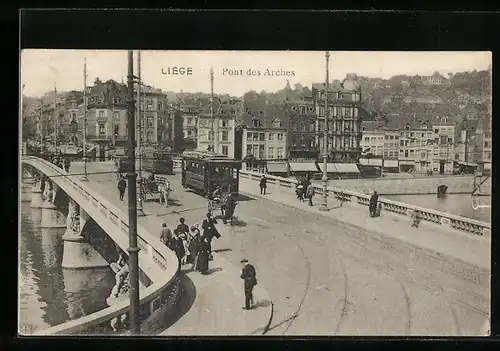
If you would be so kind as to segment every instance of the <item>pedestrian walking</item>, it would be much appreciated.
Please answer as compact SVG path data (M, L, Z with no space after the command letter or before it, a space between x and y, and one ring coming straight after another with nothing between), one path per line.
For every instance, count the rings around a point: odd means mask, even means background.
M411 227L419 228L418 227L421 220L421 217L419 211L415 210L412 215L412 223Z
M220 234L215 226L216 223L217 225L217 221L213 218L212 217L210 213L206 213L206 217L203 221L202 226L203 232L203 236L207 238L211 244L212 237L220 238Z
M179 273L181 269L182 263L182 258L184 257L185 253L184 246L180 237L180 234L178 229L174 229L174 234L171 239L170 242L169 248L173 251L174 251L177 257L178 261L178 268L177 272Z
M209 242L207 237L202 236L197 249L197 253L194 265L194 269L198 271L202 274L206 274L209 268L209 263L211 252L211 246Z
M119 195L120 201L123 201L124 197L125 190L127 186L125 179L122 177L118 182L118 183L117 187L119 191Z
M252 309L254 304L253 297L253 289L257 284L256 271L254 266L250 264L247 259L242 259L241 262L243 266L242 271L240 278L244 280L245 305L243 309L247 310Z
M191 227L190 230L188 241L188 249L189 253L188 258L188 263L194 264L193 265L192 269L194 270L194 265L197 254L198 247L200 243L201 238L199 228L198 230L197 223L196 225Z
M189 233L189 226L185 224L185 219L181 217L180 219L180 223L177 227L177 229L179 232L180 233L185 233L185 234Z
M69 173L70 167L71 162L69 158L67 158L69 157L65 158L64 167L65 171L68 173Z
M373 193L371 197L370 196L369 208L369 212L371 217L375 217L376 215L378 199L378 195L377 191L373 191Z
M160 239L164 245L169 246L173 235L171 230L167 227L166 223L162 223L162 227L160 235Z
M267 179L264 174L261 178L260 181L260 194L266 195L267 183Z
M315 193L314 185L311 182L308 186L306 191L307 197L309 201L309 206L313 206L313 204L312 199Z

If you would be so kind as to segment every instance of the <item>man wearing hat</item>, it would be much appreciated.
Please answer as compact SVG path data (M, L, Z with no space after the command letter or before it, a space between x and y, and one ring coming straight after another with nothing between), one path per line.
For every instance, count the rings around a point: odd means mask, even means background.
M244 280L245 304L243 309L248 310L252 308L253 302L253 296L252 294L253 288L257 283L256 275L256 271L254 266L250 264L246 258L245 258L240 261L243 265L242 272L240 278Z

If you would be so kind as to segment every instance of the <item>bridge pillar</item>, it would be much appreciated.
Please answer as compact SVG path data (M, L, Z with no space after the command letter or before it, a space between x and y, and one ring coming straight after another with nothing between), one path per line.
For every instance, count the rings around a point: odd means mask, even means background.
M58 210L54 204L55 195L57 190L54 184L49 180L46 185L42 197L42 203L41 205L42 211L40 228L65 228L66 226L63 215Z
M82 208L71 199L70 198L66 226L67 230L63 236L64 243L63 254L62 267L68 269L96 268L97 267L109 267L109 263L89 244L81 234L84 228L85 224L89 217Z
M34 208L41 208L42 206L42 198L43 188L45 185L44 181L42 181L42 179L39 174L35 171L36 172L33 172L34 179L33 184L31 191L32 195L31 202L31 207Z

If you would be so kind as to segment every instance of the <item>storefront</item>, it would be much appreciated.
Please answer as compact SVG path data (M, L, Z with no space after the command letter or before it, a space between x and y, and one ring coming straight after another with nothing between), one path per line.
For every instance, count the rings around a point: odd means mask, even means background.
M415 161L411 160L399 160L399 166L400 172L407 172L409 173L414 172L415 168Z
M357 165L353 163L327 163L327 171L328 177L335 179L345 179L360 178L360 171ZM319 164L319 167L322 173L323 170L323 164Z
M315 162L289 162L290 172L293 176L298 177L308 175L314 176L314 174L319 172L318 167L317 167Z
M271 161L267 163L266 167L269 174L282 177L286 177L288 174L288 166L287 162L275 162Z

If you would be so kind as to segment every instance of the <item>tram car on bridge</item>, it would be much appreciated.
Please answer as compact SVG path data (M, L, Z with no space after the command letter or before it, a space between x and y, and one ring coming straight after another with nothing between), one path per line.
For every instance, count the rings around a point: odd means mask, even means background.
M241 169L242 160L231 159L224 155L219 155L206 151L184 151L182 155L182 186L209 198L215 189L220 186L223 194L232 194L237 196L239 192L239 173Z
M173 158L175 155L169 150L165 150L159 149L152 147L143 147L142 150L142 169L148 172L159 174L174 174L173 168Z

